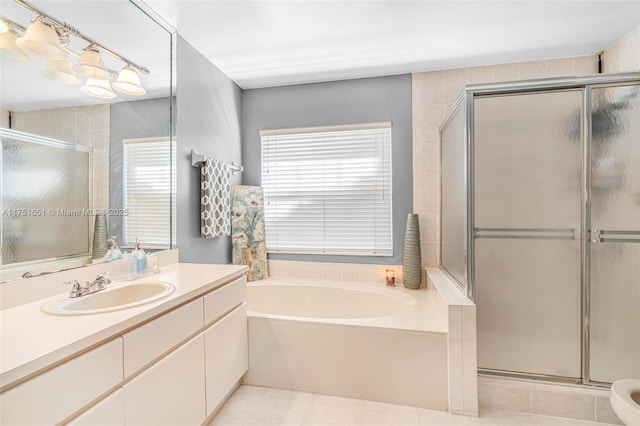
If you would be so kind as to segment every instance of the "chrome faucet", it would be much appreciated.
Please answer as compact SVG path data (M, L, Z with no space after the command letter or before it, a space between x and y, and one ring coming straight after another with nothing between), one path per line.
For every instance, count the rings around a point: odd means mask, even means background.
M103 272L105 273L100 274L91 282L86 282L86 286L82 286L80 282L76 280L65 282L66 285L73 285L69 295L70 298L75 298L83 296L97 292L105 289L107 284L111 283L111 280L108 276L108 272Z

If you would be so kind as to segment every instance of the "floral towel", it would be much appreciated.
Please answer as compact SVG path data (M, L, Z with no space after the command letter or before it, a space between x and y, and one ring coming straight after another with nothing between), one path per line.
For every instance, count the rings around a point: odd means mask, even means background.
M223 235L231 236L230 210L231 200L231 186L230 182L232 173L230 165L224 162L207 158L201 168L201 236L204 238L211 238Z
M268 278L267 265L263 196L262 187L254 186L233 185L232 190L232 203L231 214L233 251L232 256L233 264L249 265L248 282Z

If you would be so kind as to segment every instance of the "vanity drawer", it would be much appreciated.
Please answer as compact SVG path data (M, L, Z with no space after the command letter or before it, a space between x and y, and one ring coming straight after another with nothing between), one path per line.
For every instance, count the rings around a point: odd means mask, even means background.
M229 283L209 294L204 297L204 322L206 326L215 321L237 306L246 301L247 293L247 286L246 275Z
M168 351L203 327L203 313L202 298L199 298L146 324L139 327L123 335L124 343L124 378L128 377Z
M39 425L59 423L63 420L119 384L123 380L122 369L123 362L122 353L123 343L120 337L62 364L0 395L0 425Z

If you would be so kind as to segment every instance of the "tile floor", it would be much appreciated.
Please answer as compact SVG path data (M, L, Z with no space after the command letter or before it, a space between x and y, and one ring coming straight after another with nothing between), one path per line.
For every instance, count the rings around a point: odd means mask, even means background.
M481 411L480 417L476 418L453 415L440 411L347 398L253 386L244 385L239 387L219 411L210 424L227 426L240 425L314 425L319 426L342 425L357 425L370 426L385 425L398 426L407 425L416 426L455 425L492 426L496 425L513 426L597 426L606 424L521 413L494 411Z

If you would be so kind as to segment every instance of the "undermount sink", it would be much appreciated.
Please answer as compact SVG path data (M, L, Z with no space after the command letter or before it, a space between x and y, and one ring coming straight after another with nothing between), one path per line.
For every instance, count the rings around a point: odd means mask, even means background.
M134 282L123 285L116 285L99 292L77 298L56 298L45 301L41 307L42 311L48 314L55 315L87 315L96 314L131 308L155 301L165 297L169 295L175 291L175 287L170 283L162 281L145 281L141 282Z

